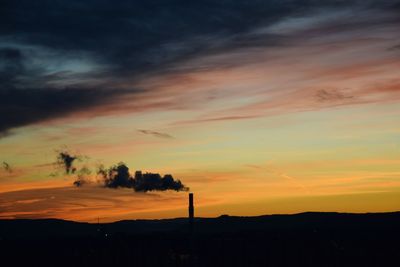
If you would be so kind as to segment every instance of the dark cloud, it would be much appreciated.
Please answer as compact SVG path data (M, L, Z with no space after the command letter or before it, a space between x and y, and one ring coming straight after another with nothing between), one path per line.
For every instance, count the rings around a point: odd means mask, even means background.
M0 48L0 87L13 87L16 82L16 78L21 74L24 73L23 57L19 49L11 48Z
M0 89L0 133L4 133L12 128L56 118L69 115L80 111L84 109L89 110L93 107L99 105L105 105L117 97L132 93L134 91L116 90L82 89L73 88L63 89L50 88L40 89Z
M156 137L165 138L174 138L174 137L166 133L159 132L155 131L147 130L138 130L138 132L149 135L152 135Z
M127 166L123 163L119 163L119 164L106 169L102 165L99 169L98 172L102 177L104 181L104 186L110 188L133 188L137 192L160 191L172 190L179 191L185 191L190 190L179 180L175 180L171 174L167 174L162 177L159 173L143 173L140 171L136 171L134 177L132 177ZM79 186L82 184L77 184L75 185Z
M182 71L189 71L180 69L178 64L197 57L249 47L265 47L286 44L288 36L282 33L256 32L258 30L291 17L334 8L347 8L351 10L359 6L365 9L394 11L399 9L399 0L362 1L354 0L346 1L336 0L318 1L314 0L254 1L234 1L230 0L214 1L153 0L147 1L108 1L86 0L56 1L6 0L1 2L0 15L0 133L14 128L68 115L79 111L117 101L126 94L134 94L137 90L123 91L115 90L112 84L131 81L149 74ZM350 27L345 23L340 27ZM117 105L112 108L122 108Z

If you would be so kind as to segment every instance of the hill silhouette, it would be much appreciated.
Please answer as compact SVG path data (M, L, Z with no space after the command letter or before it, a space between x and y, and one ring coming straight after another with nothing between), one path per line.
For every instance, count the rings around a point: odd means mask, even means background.
M130 220L101 224L81 223L56 219L34 220L0 220L0 248L3 260L11 261L14 266L32 265L44 266L48 265L67 266L394 266L399 249L400 231L400 212L359 214L307 212L293 215L268 215L252 217L244 217L224 215L216 218L195 218L194 227L190 229L187 218L152 220Z

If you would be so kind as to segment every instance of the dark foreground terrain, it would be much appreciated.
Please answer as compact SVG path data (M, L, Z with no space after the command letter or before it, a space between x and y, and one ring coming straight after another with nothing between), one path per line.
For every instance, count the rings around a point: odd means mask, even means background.
M224 216L210 219L196 218L192 229L186 219L121 221L109 224L92 224L55 220L0 220L0 253L2 266L308 266L377 266L381 267L392 266L400 266L400 212L392 213L364 214L318 213L305 213L293 215L277 215L254 217L236 217Z

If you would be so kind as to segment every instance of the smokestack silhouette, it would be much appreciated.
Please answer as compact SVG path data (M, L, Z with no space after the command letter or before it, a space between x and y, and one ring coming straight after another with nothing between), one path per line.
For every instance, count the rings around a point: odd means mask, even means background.
M194 210L193 197L193 193L189 193L189 222L191 226L193 224L194 214Z

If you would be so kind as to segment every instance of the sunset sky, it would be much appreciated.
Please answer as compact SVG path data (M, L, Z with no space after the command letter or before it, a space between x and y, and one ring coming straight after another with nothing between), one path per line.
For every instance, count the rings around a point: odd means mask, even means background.
M187 192L164 191L136 192L130 188L105 188L95 170L101 164L107 167L123 161L134 175L135 170L174 175L195 194L196 216L211 217L223 214L248 216L253 215L315 211L360 212L400 211L400 0L355 1L276 0L264 1L137 1L5 0L0 5L0 219L23 218L56 218L89 222L147 218L173 218L187 215ZM93 171L84 177L86 184L80 187L73 186L77 174L67 174L56 163L59 150L81 157L73 163L77 170L86 167Z

